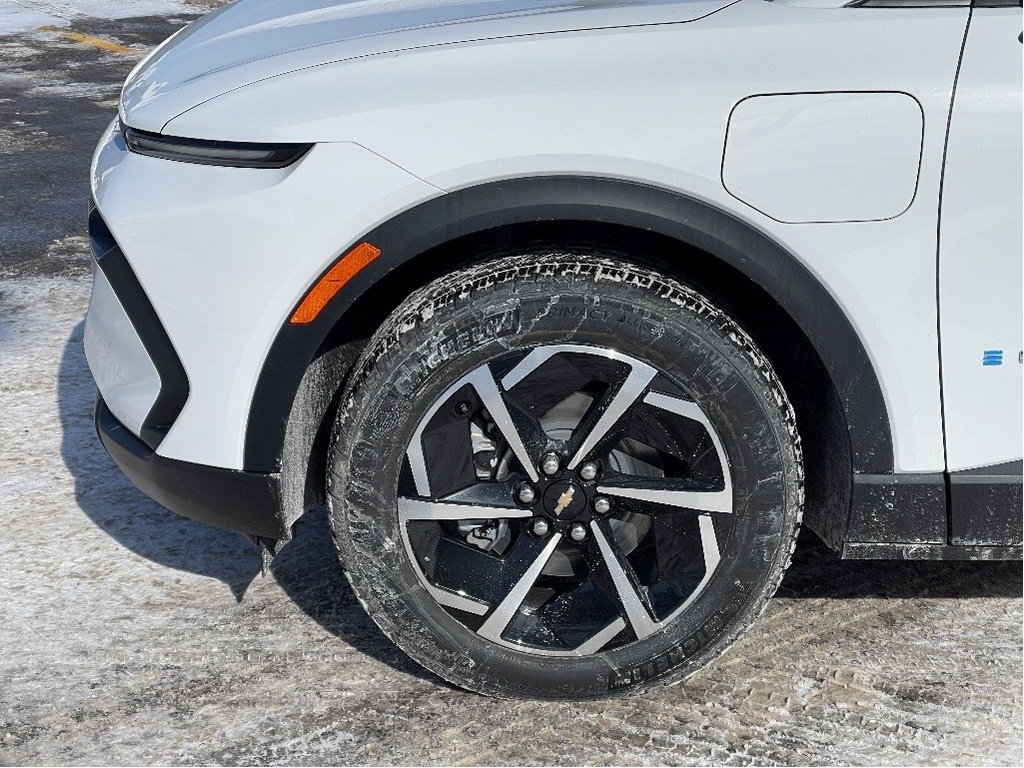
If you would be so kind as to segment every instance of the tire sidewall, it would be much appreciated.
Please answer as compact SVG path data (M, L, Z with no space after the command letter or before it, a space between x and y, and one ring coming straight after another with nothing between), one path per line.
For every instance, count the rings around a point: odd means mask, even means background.
M456 276L413 297L399 320L386 325L370 344L338 417L329 503L341 557L357 593L379 625L413 658L448 680L484 693L550 698L585 698L642 688L656 681L682 679L724 648L758 611L786 561L801 499L797 482L799 460L792 447L795 435L780 411L773 374L747 337L720 312L691 290L631 268L611 264L628 278L602 277L593 271L580 273L548 256L543 268L522 275L521 258L489 264L491 279L482 284L471 275ZM722 559L713 577L694 603L666 628L639 642L582 659L521 653L482 639L450 616L423 587L405 549L396 512L397 480L405 453L420 418L453 381L514 348L560 343L578 343L609 347L648 363L683 387L702 408L718 432L730 460L735 509L728 538L718 538Z

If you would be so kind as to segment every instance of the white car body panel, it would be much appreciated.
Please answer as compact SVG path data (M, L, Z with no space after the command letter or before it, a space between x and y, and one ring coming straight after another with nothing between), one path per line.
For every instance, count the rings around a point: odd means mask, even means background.
M105 219L139 276L172 340L189 340L179 353L193 386L187 404L159 449L160 455L232 469L242 469L248 407L269 345L311 283L361 236L388 217L436 195L497 180L556 174L636 180L705 201L761 230L796 256L822 283L854 324L879 378L892 428L896 473L926 473L946 470L936 315L938 204L949 108L969 7L843 8L832 2L597 3L570 11L555 3L484 3L395 3L390 15L381 3L282 2L233 5L181 34L141 65L125 87L121 117L133 127L185 137L231 141L318 143L308 157L285 171L244 171L170 163L127 153L112 134L98 152L92 185ZM890 124L872 123L872 141L898 148L899 192L887 186L878 212L864 205L873 176L886 186L891 167L858 168L852 198L829 197L829 224L785 223L734 197L722 181L729 114L752 96L824 93L838 113L864 99L857 92L917 101L917 115L895 106ZM815 210L823 171L812 163L803 169L767 164L781 201L799 210ZM912 202L905 200L911 145L917 145L919 168ZM964 444L962 466L976 466L994 454ZM804 139L791 125L779 127L791 149ZM243 292L224 289L247 275L257 276ZM729 151L759 152L740 142ZM1020 419L1010 431L1020 444Z
M722 173L723 185L737 200L782 223L838 223L856 221L875 221L894 218L906 211L914 200L920 168L924 115L918 102L908 94L876 92L834 92L754 96L739 103L730 115Z
M161 456L230 469L242 467L244 439L252 393L272 341L293 307L318 273L317 264L329 264L352 233L368 230L394 213L441 192L365 149L350 143L322 144L292 168L276 171L221 168L163 161L129 152L112 126L94 161L93 194L118 243L130 257L132 266L177 351L189 379L190 391L185 407L158 449ZM139 184L139 179L160 175L160 184Z
M732 5L694 23L532 36L418 49L332 64L284 75L227 93L167 122L166 132L173 135L266 141L355 141L435 186L449 191L499 179L548 174L597 175L640 180L703 199L748 221L782 243L811 269L849 315L869 352L882 383L894 436L897 472L931 472L944 470L935 306L935 261L938 191L949 101L968 12L967 8L868 9L784 6L753 0ZM736 200L722 184L721 169L728 117L737 103L757 93L895 90L913 95L920 102L925 124L918 195L906 213L889 221L830 225L785 225ZM307 266L316 275L361 233L352 232L333 254ZM753 36L750 28L764 24L772 33ZM280 322L298 296L281 304ZM340 102L322 98L325 93L346 94ZM928 40L907 56L912 40Z
M948 470L959 471L1021 458L1022 391L1022 261L1021 198L1022 180L1022 86L1020 29L1021 11L1014 8L975 9L966 43L952 115L942 201L940 268L940 309L942 344L942 365Z
M121 423L137 435L141 432L145 418L157 399L161 384L159 374L141 340L137 335L129 317L103 272L95 268L93 275L93 284L86 324L84 342L88 363L98 387L109 400L111 410Z
M159 132L169 118L213 96L289 71L296 71L333 62L471 40L485 41L497 38L632 25L679 23L697 20L737 0L605 0L583 3L555 0L467 0L440 3L435 0L357 0L351 3L334 0L264 0L225 6L182 31L173 45L166 45L139 65L126 82L121 105L122 117L135 127Z

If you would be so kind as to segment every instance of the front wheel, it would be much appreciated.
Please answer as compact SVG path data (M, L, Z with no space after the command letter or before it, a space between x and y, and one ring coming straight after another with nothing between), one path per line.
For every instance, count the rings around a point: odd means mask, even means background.
M534 253L488 262L438 280L410 297L372 338L341 401L332 449L329 502L336 545L354 590L377 625L415 660L451 682L485 694L542 698L589 698L681 680L724 650L761 611L782 577L795 541L803 504L802 462L794 415L781 384L750 338L723 312L688 287L622 261L561 253Z

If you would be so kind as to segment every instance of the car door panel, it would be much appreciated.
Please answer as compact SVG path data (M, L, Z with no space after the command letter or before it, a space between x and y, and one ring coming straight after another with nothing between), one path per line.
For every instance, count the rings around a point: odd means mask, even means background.
M943 392L948 470L954 472L1021 459L1022 279L1021 193L1022 185L1021 14L1018 8L976 8L973 12L958 79L951 116L941 202L939 289Z

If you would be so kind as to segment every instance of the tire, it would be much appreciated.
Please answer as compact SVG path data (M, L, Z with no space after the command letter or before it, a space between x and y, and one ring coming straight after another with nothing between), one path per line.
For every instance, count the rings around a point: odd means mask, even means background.
M338 555L355 593L380 629L417 662L451 683L493 696L556 699L598 698L678 682L724 651L765 607L790 561L803 509L803 465L795 415L777 376L749 337L721 310L691 288L616 257L561 251L506 256L439 279L409 297L370 339L342 398L332 438L328 501Z

